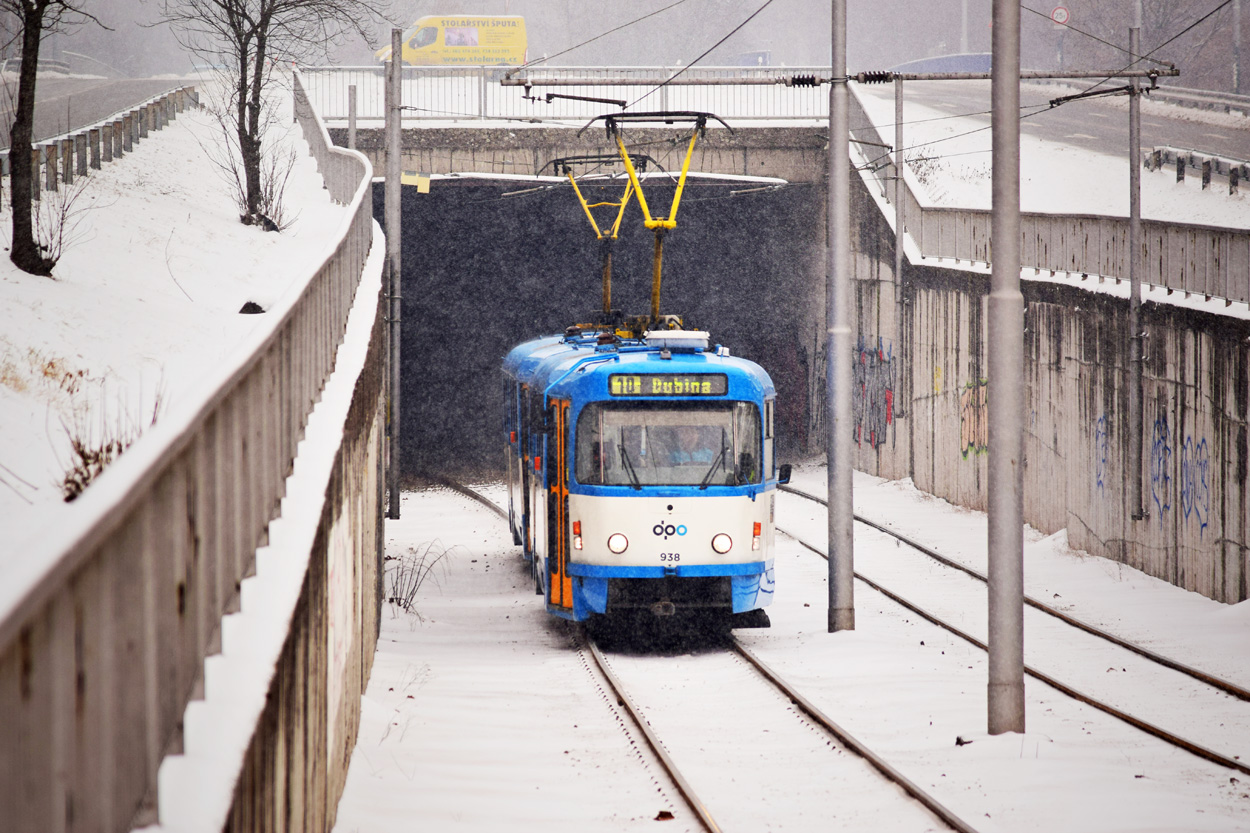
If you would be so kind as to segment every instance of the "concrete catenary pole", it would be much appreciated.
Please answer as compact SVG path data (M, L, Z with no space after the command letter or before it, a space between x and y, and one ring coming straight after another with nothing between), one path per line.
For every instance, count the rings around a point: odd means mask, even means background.
M1240 67L1240 62L1242 41L1241 26L1241 0L1234 0L1233 7L1233 76L1232 80L1233 92L1237 94L1243 94L1242 73Z
M1129 113L1129 171L1130 211L1128 240L1129 306L1129 369L1128 410L1132 519L1139 520L1144 519L1143 492L1144 464L1143 458L1142 345L1140 318L1141 288L1141 211L1140 190L1141 155L1140 78L1130 78ZM1129 29L1129 47L1131 59L1136 63L1139 52L1140 29L1136 26ZM1137 14L1140 19L1140 3Z
M965 54L969 52L969 40L968 35L969 23L968 0L962 0L961 5L961 26L960 45L959 50L961 54Z
M903 263L904 257L904 195L905 191L904 156L904 117L903 113L904 93L904 81L896 78L894 83L895 93L894 159L895 165L894 199L895 233L894 272L895 312L895 333L896 357L902 358L904 315Z
M384 205L387 243L387 291L389 295L390 363L390 405L388 418L390 433L387 485L389 490L388 519L400 518L400 400L402 311L401 228L401 173L402 36L401 29L393 28L391 37L392 49L387 75L388 91L386 106L386 176Z
M994 0L992 24L992 269L988 316L988 414L989 418L988 455L988 733L993 734L1025 731L1023 663L1023 505L1022 496L1024 384L1023 349L1023 300L1020 285L1020 8L1018 0Z
M846 72L846 0L833 0L832 77L830 88L829 118L827 219L828 225L828 267L826 309L827 339L826 349L828 546L828 631L854 630L853 551L851 360L852 352L850 260L849 174L849 93Z

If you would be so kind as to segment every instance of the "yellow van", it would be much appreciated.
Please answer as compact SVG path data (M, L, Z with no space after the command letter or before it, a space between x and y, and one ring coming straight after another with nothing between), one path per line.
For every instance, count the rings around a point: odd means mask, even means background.
M525 63L527 44L524 18L504 16L428 16L418 19L403 35L402 59L405 64L415 65L519 66ZM392 48L388 46L375 53L384 62L390 58Z

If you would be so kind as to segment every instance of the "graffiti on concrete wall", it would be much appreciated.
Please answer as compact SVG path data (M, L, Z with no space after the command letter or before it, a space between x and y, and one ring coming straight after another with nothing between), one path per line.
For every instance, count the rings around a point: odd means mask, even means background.
M1094 438L1095 474L1096 488L1100 493L1105 489L1108 475L1107 466L1109 450L1108 417L1105 413L1097 419Z
M1210 504L1210 458L1207 440L1203 438L1195 443L1193 436L1187 436L1181 449L1180 470L1180 496L1185 521L1198 524L1200 537L1204 533L1208 523Z
M933 371L933 393L937 395L941 394L942 390L943 372L941 366L934 366Z
M1172 453L1172 441L1166 414L1162 414L1155 420L1152 432L1152 441L1150 461L1150 469L1151 491L1156 513L1162 525L1164 513L1171 510L1171 479L1170 460Z
M981 379L966 384L960 398L961 432L961 454L966 460L970 454L982 454L988 449L988 413L987 380Z
M855 364L854 402L855 436L857 444L861 445L866 441L876 450L886 441L887 431L894 418L894 389L892 348L884 348L879 337L876 346L870 347L860 343Z

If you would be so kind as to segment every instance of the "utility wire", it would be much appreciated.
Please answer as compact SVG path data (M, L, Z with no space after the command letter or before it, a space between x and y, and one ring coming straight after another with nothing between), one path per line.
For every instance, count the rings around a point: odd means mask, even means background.
M698 63L712 51L721 45L740 30L771 4L775 0L767 0L741 23L696 58L663 82L644 94L627 106L627 110L669 84L679 76Z
M1127 48L1103 39L1089 32L1087 32L1064 22L1063 24L1057 24L1100 43L1107 46L1129 55L1136 60L1150 60L1163 66L1172 67L1169 63L1155 59L1150 59L1144 56L1132 56ZM1053 20L1048 14L1028 7L1021 3L1021 9L1028 12L1035 14L1048 20Z
M1155 60L1150 57L1163 48L1192 30L1233 2L1233 0L1224 0L1220 4L1169 39L1159 45L1143 56L1131 56L1134 60L1121 69L1127 70L1136 63L1142 60ZM1088 88L1083 92L1088 92L1097 89L1111 80L1111 75Z
M688 1L686 0L677 0L671 4L602 33L575 45L549 56L545 56L528 62L507 73L507 77L511 77L515 72L528 67L545 62L573 51L602 38L664 12Z

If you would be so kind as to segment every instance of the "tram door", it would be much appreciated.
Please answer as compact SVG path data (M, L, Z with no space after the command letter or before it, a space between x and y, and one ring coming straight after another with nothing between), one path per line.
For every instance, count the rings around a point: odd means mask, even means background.
M568 433L569 401L552 400L553 434L549 439L548 453L548 504L548 604L572 612L572 582L568 571L569 543L568 496Z

